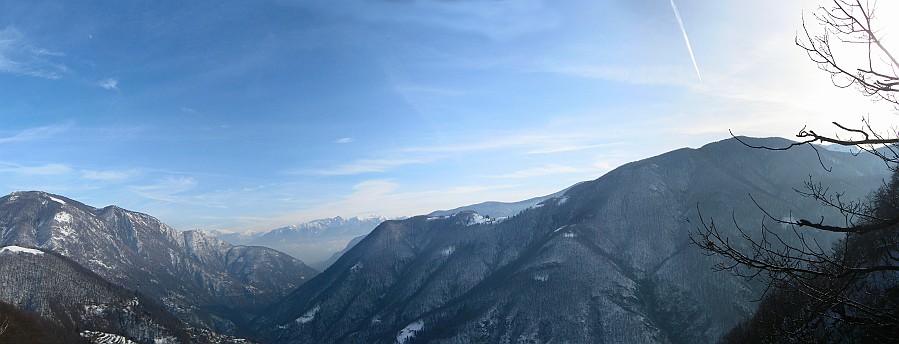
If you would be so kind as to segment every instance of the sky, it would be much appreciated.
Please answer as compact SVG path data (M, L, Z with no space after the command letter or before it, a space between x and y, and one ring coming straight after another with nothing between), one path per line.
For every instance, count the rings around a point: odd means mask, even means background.
M863 115L887 129L896 121L889 105L873 103L851 89L837 89L793 42L819 1L579 0L389 0L74 2L0 0L0 194L29 190L53 192L99 208L111 204L153 215L177 229L266 230L323 217L368 215L409 216L485 201L516 201L556 192L580 181L595 179L620 165L683 147L694 147L737 135L791 137L805 125L824 133L835 132L831 120L858 126ZM893 18L899 11L885 9L880 17Z

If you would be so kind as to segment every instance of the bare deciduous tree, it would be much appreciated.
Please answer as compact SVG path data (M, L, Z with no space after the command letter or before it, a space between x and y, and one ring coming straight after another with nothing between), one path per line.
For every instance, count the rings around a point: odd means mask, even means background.
M860 327L879 336L875 340L898 340L899 326L899 234L899 137L895 132L881 133L874 129L869 120L863 119L860 127L851 127L833 121L839 134L825 135L804 127L796 135L799 141L785 147L746 146L759 149L784 150L810 145L818 153L817 144L835 144L854 147L880 158L893 173L892 179L868 202L845 200L842 193L831 192L825 185L809 180L799 192L841 212L840 226L822 219L780 219L767 213L758 231L749 231L734 220L738 238L724 236L715 220L699 215L700 225L691 240L708 254L726 258L716 268L746 278L765 278L771 290L779 290L782 302L791 303L786 319L777 326L783 333L771 330L767 333L797 340L825 337L829 335L858 336ZM830 6L817 8L812 17L814 28L803 19L803 35L797 36L796 43L819 68L829 73L835 86L843 88L855 87L866 96L893 104L893 109L899 109L899 63L883 42L884 33L877 28L876 3L857 0L834 0ZM814 231L838 233L844 236L836 246L823 245L814 239ZM760 210L765 211L764 205L756 203Z

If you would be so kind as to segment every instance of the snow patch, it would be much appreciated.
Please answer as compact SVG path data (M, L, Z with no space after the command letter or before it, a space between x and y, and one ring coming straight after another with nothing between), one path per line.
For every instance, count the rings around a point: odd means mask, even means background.
M456 248L454 247L456 246L449 246L441 251L441 254L444 256L448 256L454 253Z
M545 204L543 203L542 203L529 207L529 209L535 209L542 208Z
M544 282L545 282L548 280L549 276L545 274L538 274L533 277L535 281Z
M572 238L576 237L576 234L572 232L567 232L563 234L563 237L568 238Z
M308 322L313 320L318 312L320 311L320 306L317 306L307 312L302 316L296 319L295 320L296 323L300 324L304 324Z
M85 338L89 338L92 343L99 344L138 344L124 337L119 335L102 332L86 330L82 332L81 331L80 335Z
M414 337L416 333L420 332L423 328L423 323L422 319L417 321L409 324L405 327L398 333L396 339L396 343L403 344Z
M60 204L65 205L66 205L66 202L60 199L56 198L52 196L48 196L50 200L51 200Z
M487 216L483 216L477 213L466 213L467 217L461 221L462 225L467 226L479 225L484 224L493 224L501 222L505 218L501 219L494 218Z
M10 252L19 253L24 253L28 254L41 255L45 253L41 251L40 250L22 247L12 245L14 246L7 246L0 249L0 253L8 251Z
M105 304L102 304L98 305L84 305L83 307L85 311L85 313L96 317L102 316L107 312L107 308Z
M554 232L558 232L563 229L567 227L567 225L560 227L554 230Z
M73 218L71 214L68 213L63 211L56 214L55 213L54 220L57 222L67 223L71 223Z
M557 200L557 205L560 206L564 204L568 201L569 197L567 196L563 196Z
M361 262L357 262L355 265L350 268L350 271L354 272L362 268L363 266Z
M478 224L483 224L489 222L489 219L481 215L476 213L472 213L466 220L463 225L470 226Z

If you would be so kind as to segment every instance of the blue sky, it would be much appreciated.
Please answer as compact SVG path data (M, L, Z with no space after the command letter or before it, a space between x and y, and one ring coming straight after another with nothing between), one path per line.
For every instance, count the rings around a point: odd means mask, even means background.
M681 30L670 0L614 1L560 1L538 0L482 1L369 0L365 1L131 2L0 2L0 194L21 190L41 190L64 195L98 207L113 204L154 215L178 229L263 230L323 217L373 214L404 217L488 200L513 201L551 193L580 181L594 179L624 163L729 137L728 128L745 135L789 137L805 124L827 131L833 119L855 124L864 114L888 124L892 115L885 105L871 104L851 90L837 90L793 43L803 12L813 10L818 2L746 1L675 1L685 30Z

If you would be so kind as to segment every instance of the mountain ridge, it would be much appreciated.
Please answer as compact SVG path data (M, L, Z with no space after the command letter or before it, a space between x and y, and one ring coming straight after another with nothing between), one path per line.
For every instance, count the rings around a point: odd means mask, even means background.
M750 193L774 214L809 213L826 215L829 220L838 216L791 191L812 175L829 185L858 191L874 188L886 174L878 160L836 152L821 152L823 158L835 163L834 172L825 173L811 147L777 153L747 148L732 138L695 149L681 149L623 165L595 180L573 186L563 196L547 199L503 221L484 221L484 217L471 211L442 216L419 216L399 221L385 221L323 273L301 287L254 322L263 337L274 343L305 342L544 342L548 341L682 343L714 341L726 330L753 311L752 296L762 286L711 272L716 260L702 255L688 240L698 203L705 215L755 223L764 215L747 200ZM748 143L773 146L790 142L782 139L743 139Z
M274 302L317 273L297 259L269 248L234 246L214 237L195 231L179 232L150 215L130 211L114 206L95 208L62 196L41 192L16 192L0 198L0 246L19 245L53 251L73 260L109 281L143 293L159 300L173 313L186 322L226 333L233 333L252 311Z

